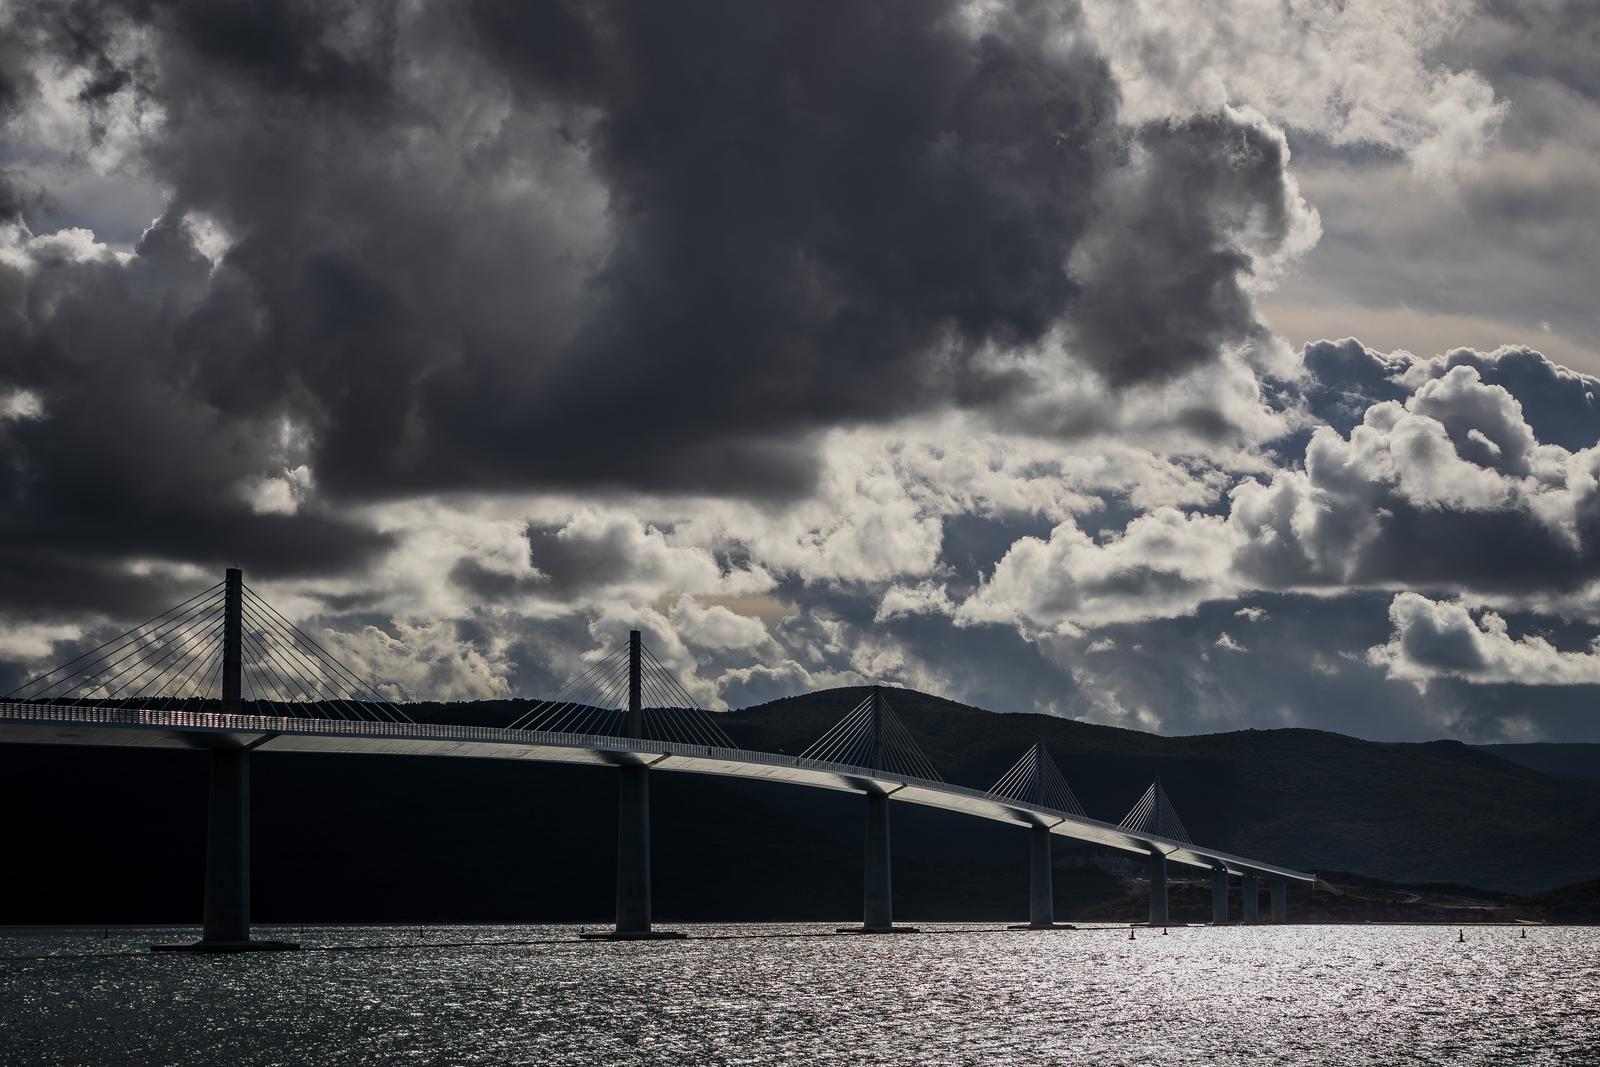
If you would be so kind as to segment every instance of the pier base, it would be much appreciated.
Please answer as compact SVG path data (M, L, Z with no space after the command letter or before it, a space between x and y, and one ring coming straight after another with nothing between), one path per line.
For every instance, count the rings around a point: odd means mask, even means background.
M1212 874L1212 923L1219 926L1228 924L1228 874L1225 868L1214 868Z
M266 952L299 951L301 947L300 943L267 940L223 941L201 940L189 943L151 945L151 951L163 953L203 953L232 954L250 952Z
M686 933L679 931L652 930L642 931L618 931L588 932L580 933L579 937L584 940L599 941L637 941L680 940L688 938Z
M1275 878L1269 882L1271 906L1271 919L1274 924L1283 924L1287 922L1287 882L1283 879Z

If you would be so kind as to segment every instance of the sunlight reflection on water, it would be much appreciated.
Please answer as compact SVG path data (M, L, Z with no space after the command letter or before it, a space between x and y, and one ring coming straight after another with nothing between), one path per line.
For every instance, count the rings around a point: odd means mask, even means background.
M193 938L195 930L0 931L0 1062L10 1067L34 1064L542 1064L647 1063L723 1064L1348 1063L1591 1063L1600 1008L1600 930L1592 928L1469 928L1461 945L1454 927L1181 928L1128 941L1125 926L1029 934L970 924L924 926L925 936L869 938L833 936L833 924L684 926L696 939L672 943L616 944L575 941L576 927L530 926L257 928L257 936L304 940L308 952L231 957L152 956L148 943Z

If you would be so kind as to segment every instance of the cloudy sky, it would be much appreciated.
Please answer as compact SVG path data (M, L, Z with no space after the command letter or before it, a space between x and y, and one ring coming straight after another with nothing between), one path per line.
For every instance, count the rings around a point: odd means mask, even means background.
M544 696L634 624L706 707L736 707L817 687L884 680L983 705L1177 733L1296 724L1384 739L1600 739L1600 38L1592 0L973 0L545 4L0 0L0 682L14 683L212 583L227 564L359 667L412 697Z

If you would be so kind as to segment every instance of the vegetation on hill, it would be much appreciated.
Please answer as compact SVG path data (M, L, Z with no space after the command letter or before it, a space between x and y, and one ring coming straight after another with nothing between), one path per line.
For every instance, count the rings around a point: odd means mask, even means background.
M1575 743L1532 742L1524 743L1491 744L1475 746L1480 750L1549 775L1600 781L1600 743Z

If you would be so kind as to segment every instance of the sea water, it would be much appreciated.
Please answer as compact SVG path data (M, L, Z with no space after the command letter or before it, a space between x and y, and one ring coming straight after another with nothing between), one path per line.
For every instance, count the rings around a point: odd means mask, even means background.
M925 926L919 935L864 937L834 934L832 925L684 925L688 941L642 943L580 942L576 926L257 927L257 935L303 941L303 952L216 956L150 954L147 944L195 937L194 929L0 930L0 1065L30 1065L591 1064L1487 1064L1600 1063L1600 929L1465 927L1391 926L1315 926L1142 929L1103 926L1033 933L975 924Z

